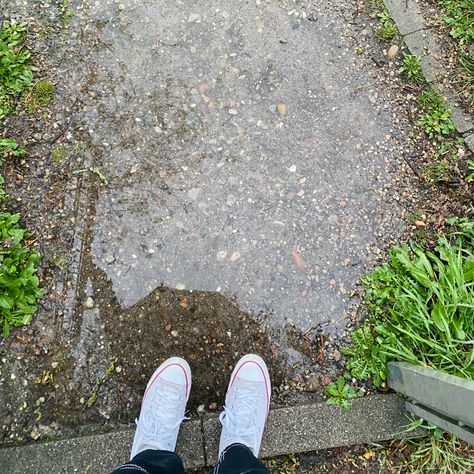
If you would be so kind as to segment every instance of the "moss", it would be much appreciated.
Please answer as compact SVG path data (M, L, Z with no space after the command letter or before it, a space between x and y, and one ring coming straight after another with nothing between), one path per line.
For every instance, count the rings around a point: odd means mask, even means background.
M48 106L51 102L54 97L55 92L56 88L55 85L48 81L40 81L25 95L23 100L25 108L30 112L35 112L39 110Z
M67 157L68 155L67 151L64 147L60 146L60 147L53 148L51 151L51 159L54 163L59 164L63 162Z

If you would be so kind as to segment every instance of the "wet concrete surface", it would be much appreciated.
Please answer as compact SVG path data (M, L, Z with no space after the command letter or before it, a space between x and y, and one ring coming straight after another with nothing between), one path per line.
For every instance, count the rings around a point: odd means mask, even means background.
M367 248L389 228L391 233L401 232L397 202L383 196L382 189L391 184L398 165L396 158L380 151L380 144L390 140L393 125L388 111L380 111L371 96L371 77L354 69L352 54L347 54L334 22L321 15L316 22L292 15L277 2L245 2L213 1L200 5L189 1L159 4L153 1L130 1L119 4L101 1L86 12L99 22L95 77L91 86L92 98L83 116L108 184L98 195L92 245L93 262L110 277L116 297L124 309L132 306L162 284L170 288L218 292L235 301L242 310L254 314L271 310L276 326L290 318L301 331L325 322L330 330L339 331L347 322L343 314L349 303L348 295L360 274L360 262L367 259Z
M219 410L232 365L245 352L259 352L268 362L273 376L274 401L296 403L321 394L325 385L341 371L338 344L349 341L345 325L355 323L351 297L356 281L390 240L396 240L404 230L397 144L403 132L396 103L386 101L371 58L354 54L358 42L350 30L355 8L338 1L318 6L314 2L254 1L163 2L126 0L119 2L68 2L75 13L66 39L59 63L58 98L71 116L69 148L75 150L66 168L74 182L63 200L75 228L67 276L56 280L31 327L23 329L29 338L13 339L3 353L1 420L5 438L55 436L72 427L129 422L136 417L147 378L164 358L177 354L187 358L194 372L191 412ZM50 1L34 2L36 18L53 16Z

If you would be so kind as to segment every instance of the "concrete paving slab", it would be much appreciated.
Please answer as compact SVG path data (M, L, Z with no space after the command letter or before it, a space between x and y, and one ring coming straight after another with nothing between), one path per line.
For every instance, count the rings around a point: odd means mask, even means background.
M433 88L443 97L446 103L447 107L451 109L452 113L451 117L459 133L464 134L474 130L474 123L471 115L468 115L464 110L463 106L459 103L454 91L440 82L432 83Z
M383 0L392 17L396 23L400 34L406 35L425 28L424 22L420 12L419 2L414 0Z
M465 142L470 149L474 152L474 133L471 133L465 137Z
M122 463L128 461L134 433L134 428L120 431L68 439L47 443L43 443L0 449L0 471L4 474L23 474L27 472L31 474L69 474L74 472L83 473L107 473ZM184 465L188 468L204 466L204 458L203 443L200 420L194 420L182 424L178 441L177 452L181 455Z
M430 30L422 30L406 35L404 39L411 53L420 57L423 71L425 77L428 82L434 82L443 75L442 65L439 61L441 54L441 49L434 36Z
M360 443L374 442L396 438L401 436L408 421L405 415L404 400L394 394L389 395L376 395L354 401L349 411L344 411L341 407L328 405L324 403L272 410L269 416L260 454L261 457L272 457L290 453L296 453L330 448ZM203 421L205 445L208 464L212 465L217 462L220 427L219 420L213 417Z

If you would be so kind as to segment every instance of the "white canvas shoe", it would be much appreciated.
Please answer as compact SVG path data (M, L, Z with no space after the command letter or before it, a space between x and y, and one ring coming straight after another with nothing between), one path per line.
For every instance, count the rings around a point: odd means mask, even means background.
M271 390L270 376L266 364L258 355L248 354L240 359L232 373L226 397L224 410L219 417L223 428L220 440L219 457L225 448L234 443L241 443L251 449L254 455L258 456L259 451L270 404Z
M140 452L149 449L175 451L180 424L185 419L184 415L191 388L191 371L189 365L184 359L174 357L167 360L158 367L148 382L142 402L139 418L136 422L137 426L131 453L131 459Z

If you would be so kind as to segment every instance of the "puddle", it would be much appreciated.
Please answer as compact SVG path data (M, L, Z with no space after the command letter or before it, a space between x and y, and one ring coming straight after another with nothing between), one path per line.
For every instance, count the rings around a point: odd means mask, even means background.
M386 198L399 162L384 150L393 132L390 112L375 105L370 74L354 67L353 55L345 49L332 23L297 20L272 2L208 2L205 7L189 2L160 5L153 1L126 2L120 7L109 2L98 3L86 13L96 19L97 52L87 60L94 60L94 77L84 118L108 185L100 192L96 205L92 251L94 263L111 279L114 292L122 308L130 308L160 286L220 293L250 314L272 311L275 326L290 318L300 331L323 323L335 333L345 326L349 295L368 256L368 248L387 232L394 237L402 231L393 189Z

